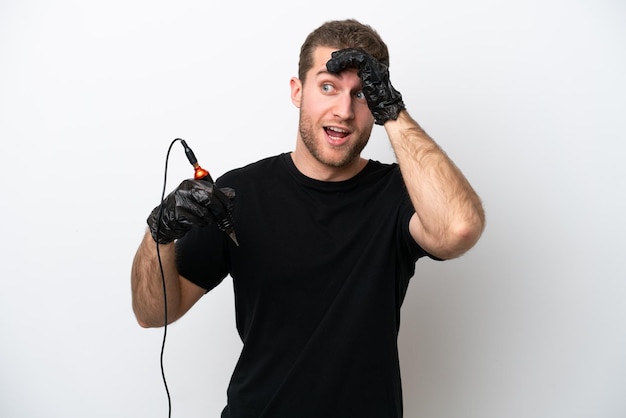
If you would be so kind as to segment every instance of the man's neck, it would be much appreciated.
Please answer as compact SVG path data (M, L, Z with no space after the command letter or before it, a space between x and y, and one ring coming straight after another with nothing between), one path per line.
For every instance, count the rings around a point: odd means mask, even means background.
M297 149L291 153L292 160L296 168L304 175L313 179L322 181L335 182L347 180L353 177L361 171L366 166L368 161L366 159L359 157L347 165L340 167L329 166L320 162L310 154L301 152Z

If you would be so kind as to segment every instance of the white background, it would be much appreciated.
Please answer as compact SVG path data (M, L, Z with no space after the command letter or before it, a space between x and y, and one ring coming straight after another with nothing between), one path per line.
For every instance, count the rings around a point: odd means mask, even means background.
M289 101L289 77L296 75L299 48L307 33L328 19L354 17L376 28L390 47L392 83L401 91L410 112L460 166L484 201L489 224L479 244L461 259L447 262L419 261L403 309L400 342L406 418L623 418L626 414L626 280L623 264L625 226L626 7L623 1L493 0L264 2L5 0L0 2L0 183L1 187L0 416L7 418L60 417L167 417L167 401L159 365L163 329L143 330L135 323L130 304L129 267L145 228L145 218L160 199L166 150L175 137L185 138L212 175L294 148L298 112ZM241 345L234 329L232 288L228 279L168 330L164 364L172 398L173 417L217 417L225 402L225 389ZM178 143L171 153L168 190L193 173ZM393 156L381 126L376 128L364 156L391 163Z

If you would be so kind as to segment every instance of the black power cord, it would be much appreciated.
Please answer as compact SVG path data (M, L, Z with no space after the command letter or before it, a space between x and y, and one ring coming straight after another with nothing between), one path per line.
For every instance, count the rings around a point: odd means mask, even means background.
M194 168L194 179L201 180L215 184L208 171L204 169L199 165L193 152L188 146L185 140L176 137L170 144L166 155L161 203L159 207L158 217L156 231L156 237L160 237L160 227L163 215L163 205L165 197L167 182L168 162L172 147L176 142L180 141L184 148L186 156L190 163ZM156 249L157 257L161 276L163 291L164 321L164 329L160 357L160 363L162 378L167 396L168 404L168 418L171 417L172 406L170 394L165 374L164 365L164 355L168 323L168 310L166 286L166 281L160 253L160 249L157 238ZM235 245L239 245L235 234L232 213L229 209L224 215L216 219L217 226L231 238ZM227 199L219 189L215 186L213 194L223 202Z
M168 405L168 418L171 417L172 407L171 398L165 374L164 363L164 355L168 324L168 311L166 285L165 275L161 259L159 244L157 241L156 246L157 257L161 275L163 291L164 319L164 329L160 357L160 365L162 378L167 397ZM169 155L174 144L178 141L183 141L179 138L175 138L170 144L166 155L164 172L163 187L161 197L161 203L158 215L158 219L156 233L157 238L159 235L163 212L163 202L165 198L167 179Z

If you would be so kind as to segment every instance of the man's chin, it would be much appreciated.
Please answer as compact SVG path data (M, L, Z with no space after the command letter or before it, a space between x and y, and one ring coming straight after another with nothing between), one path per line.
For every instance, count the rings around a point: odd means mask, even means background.
M334 168L338 168L338 169L347 167L351 165L353 162L359 158L359 155L353 155L349 154L349 155L343 154L345 155L331 155L315 156L318 161L324 165Z

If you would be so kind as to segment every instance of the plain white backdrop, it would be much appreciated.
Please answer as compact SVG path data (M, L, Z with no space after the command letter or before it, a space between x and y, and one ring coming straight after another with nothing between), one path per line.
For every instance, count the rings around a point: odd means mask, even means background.
M166 151L173 138L184 137L212 176L294 147L298 113L289 100L289 77L296 75L299 47L307 34L326 20L354 17L377 28L391 50L391 82L402 92L409 111L460 166L484 201L488 222L481 242L462 258L450 262L419 261L403 309L400 343L406 418L623 418L626 414L626 276L623 265L625 226L626 5L620 0L328 1L307 2L109 1L105 2L6 0L0 2L0 176L1 193L0 416L7 418L60 417L167 417L167 400L159 365L163 329L143 330L135 323L130 304L129 267L145 228L145 219L160 198ZM168 328L164 362L175 417L217 417L224 405L226 387L241 345L235 332L232 289L229 279L201 300L186 317ZM193 174L178 143L170 156L168 190ZM387 162L394 158L382 128L376 127L364 156Z

